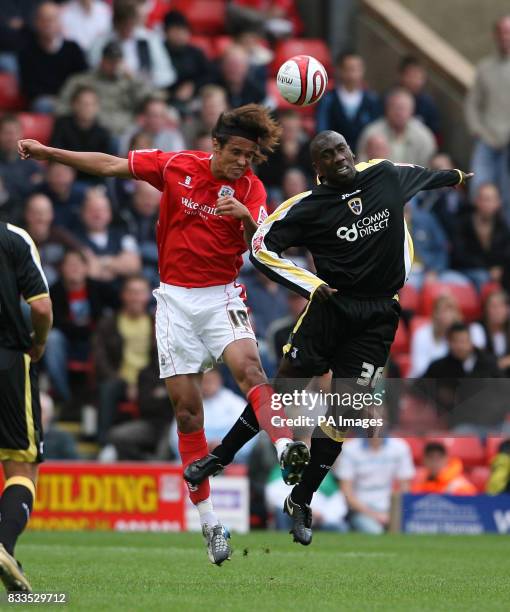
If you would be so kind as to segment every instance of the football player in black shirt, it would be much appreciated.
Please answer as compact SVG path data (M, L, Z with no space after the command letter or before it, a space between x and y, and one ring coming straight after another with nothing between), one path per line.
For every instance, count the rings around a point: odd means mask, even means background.
M410 271L413 258L413 244L404 220L404 204L420 190L461 185L473 175L457 170L435 171L411 164L400 164L381 159L355 165L353 154L342 135L330 130L318 134L311 143L311 154L319 184L313 189L287 200L261 225L253 237L251 259L254 265L270 278L306 297L309 301L292 332L284 351L274 387L278 393L283 382L295 379L306 381L332 370L334 381L349 380L356 389L368 391L373 388L383 372L396 331L400 313L397 292L403 285ZM285 501L284 511L292 517L294 540L306 545L312 541L310 500L340 452L345 435L345 429L324 424L315 428L312 438L310 463L303 469L302 478ZM185 477L194 482L205 473L216 473L231 460L237 449L253 435L256 423L248 406L230 432L211 454L188 467ZM291 246L305 246L312 254L317 272L313 274L285 258L282 253Z
M0 223L0 455L5 477L4 489L0 499L0 577L8 591L31 591L30 585L14 556L14 548L18 537L26 526L34 503L38 464L42 459L43 448L38 384L36 368L32 365L42 357L52 321L52 308L47 283L35 244L25 230L9 224ZM21 296L28 303L31 313L31 327L23 316L20 300Z

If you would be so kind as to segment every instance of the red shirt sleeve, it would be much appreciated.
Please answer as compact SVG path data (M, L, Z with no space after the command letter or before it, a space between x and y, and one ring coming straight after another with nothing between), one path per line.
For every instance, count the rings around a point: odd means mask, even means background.
M267 193L262 183L259 178L255 176L249 177L250 185L244 198L243 204L247 207L255 221L260 225L268 216L267 209Z
M134 150L129 152L128 157L129 169L134 178L138 180L143 180L149 183L160 191L164 191L164 169L175 153L165 153L159 150Z

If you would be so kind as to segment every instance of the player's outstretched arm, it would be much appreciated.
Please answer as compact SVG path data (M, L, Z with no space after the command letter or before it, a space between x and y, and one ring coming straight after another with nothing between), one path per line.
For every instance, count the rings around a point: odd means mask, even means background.
M36 140L30 139L18 140L18 153L22 159L33 159L41 161L55 161L74 168L79 171L89 174L106 177L131 178L132 175L130 171L127 159L96 152L77 152L45 146Z

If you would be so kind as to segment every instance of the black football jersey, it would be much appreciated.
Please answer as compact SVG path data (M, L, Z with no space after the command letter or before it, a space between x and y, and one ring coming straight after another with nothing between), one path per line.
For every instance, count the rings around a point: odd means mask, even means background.
M298 195L286 201L264 221L253 237L251 259L255 266L269 277L308 298L320 284L326 283L348 297L391 297L402 287L410 271L413 258L413 244L404 219L404 204L419 191L460 184L464 177L459 170L435 171L411 164L399 164L386 160L373 160L357 165L354 180L344 187L336 187L320 184L310 191ZM304 270L281 255L285 250L297 246L305 247L312 253L317 274Z
M35 300L49 295L47 282L41 266L39 254L35 245L26 231L10 224L0 223L0 347L8 349L26 352L32 345L29 326L22 313L20 298L22 297L29 303Z

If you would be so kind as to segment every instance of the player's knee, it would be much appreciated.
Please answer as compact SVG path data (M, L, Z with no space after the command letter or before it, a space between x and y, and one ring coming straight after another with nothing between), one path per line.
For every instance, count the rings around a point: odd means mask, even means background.
M203 416L201 411L196 406L184 401L182 402L178 402L174 407L174 412L178 430L184 433L189 433L197 431L203 427Z
M253 387L267 382L267 378L259 361L254 359L246 360L239 372L236 381L243 392L246 393Z

